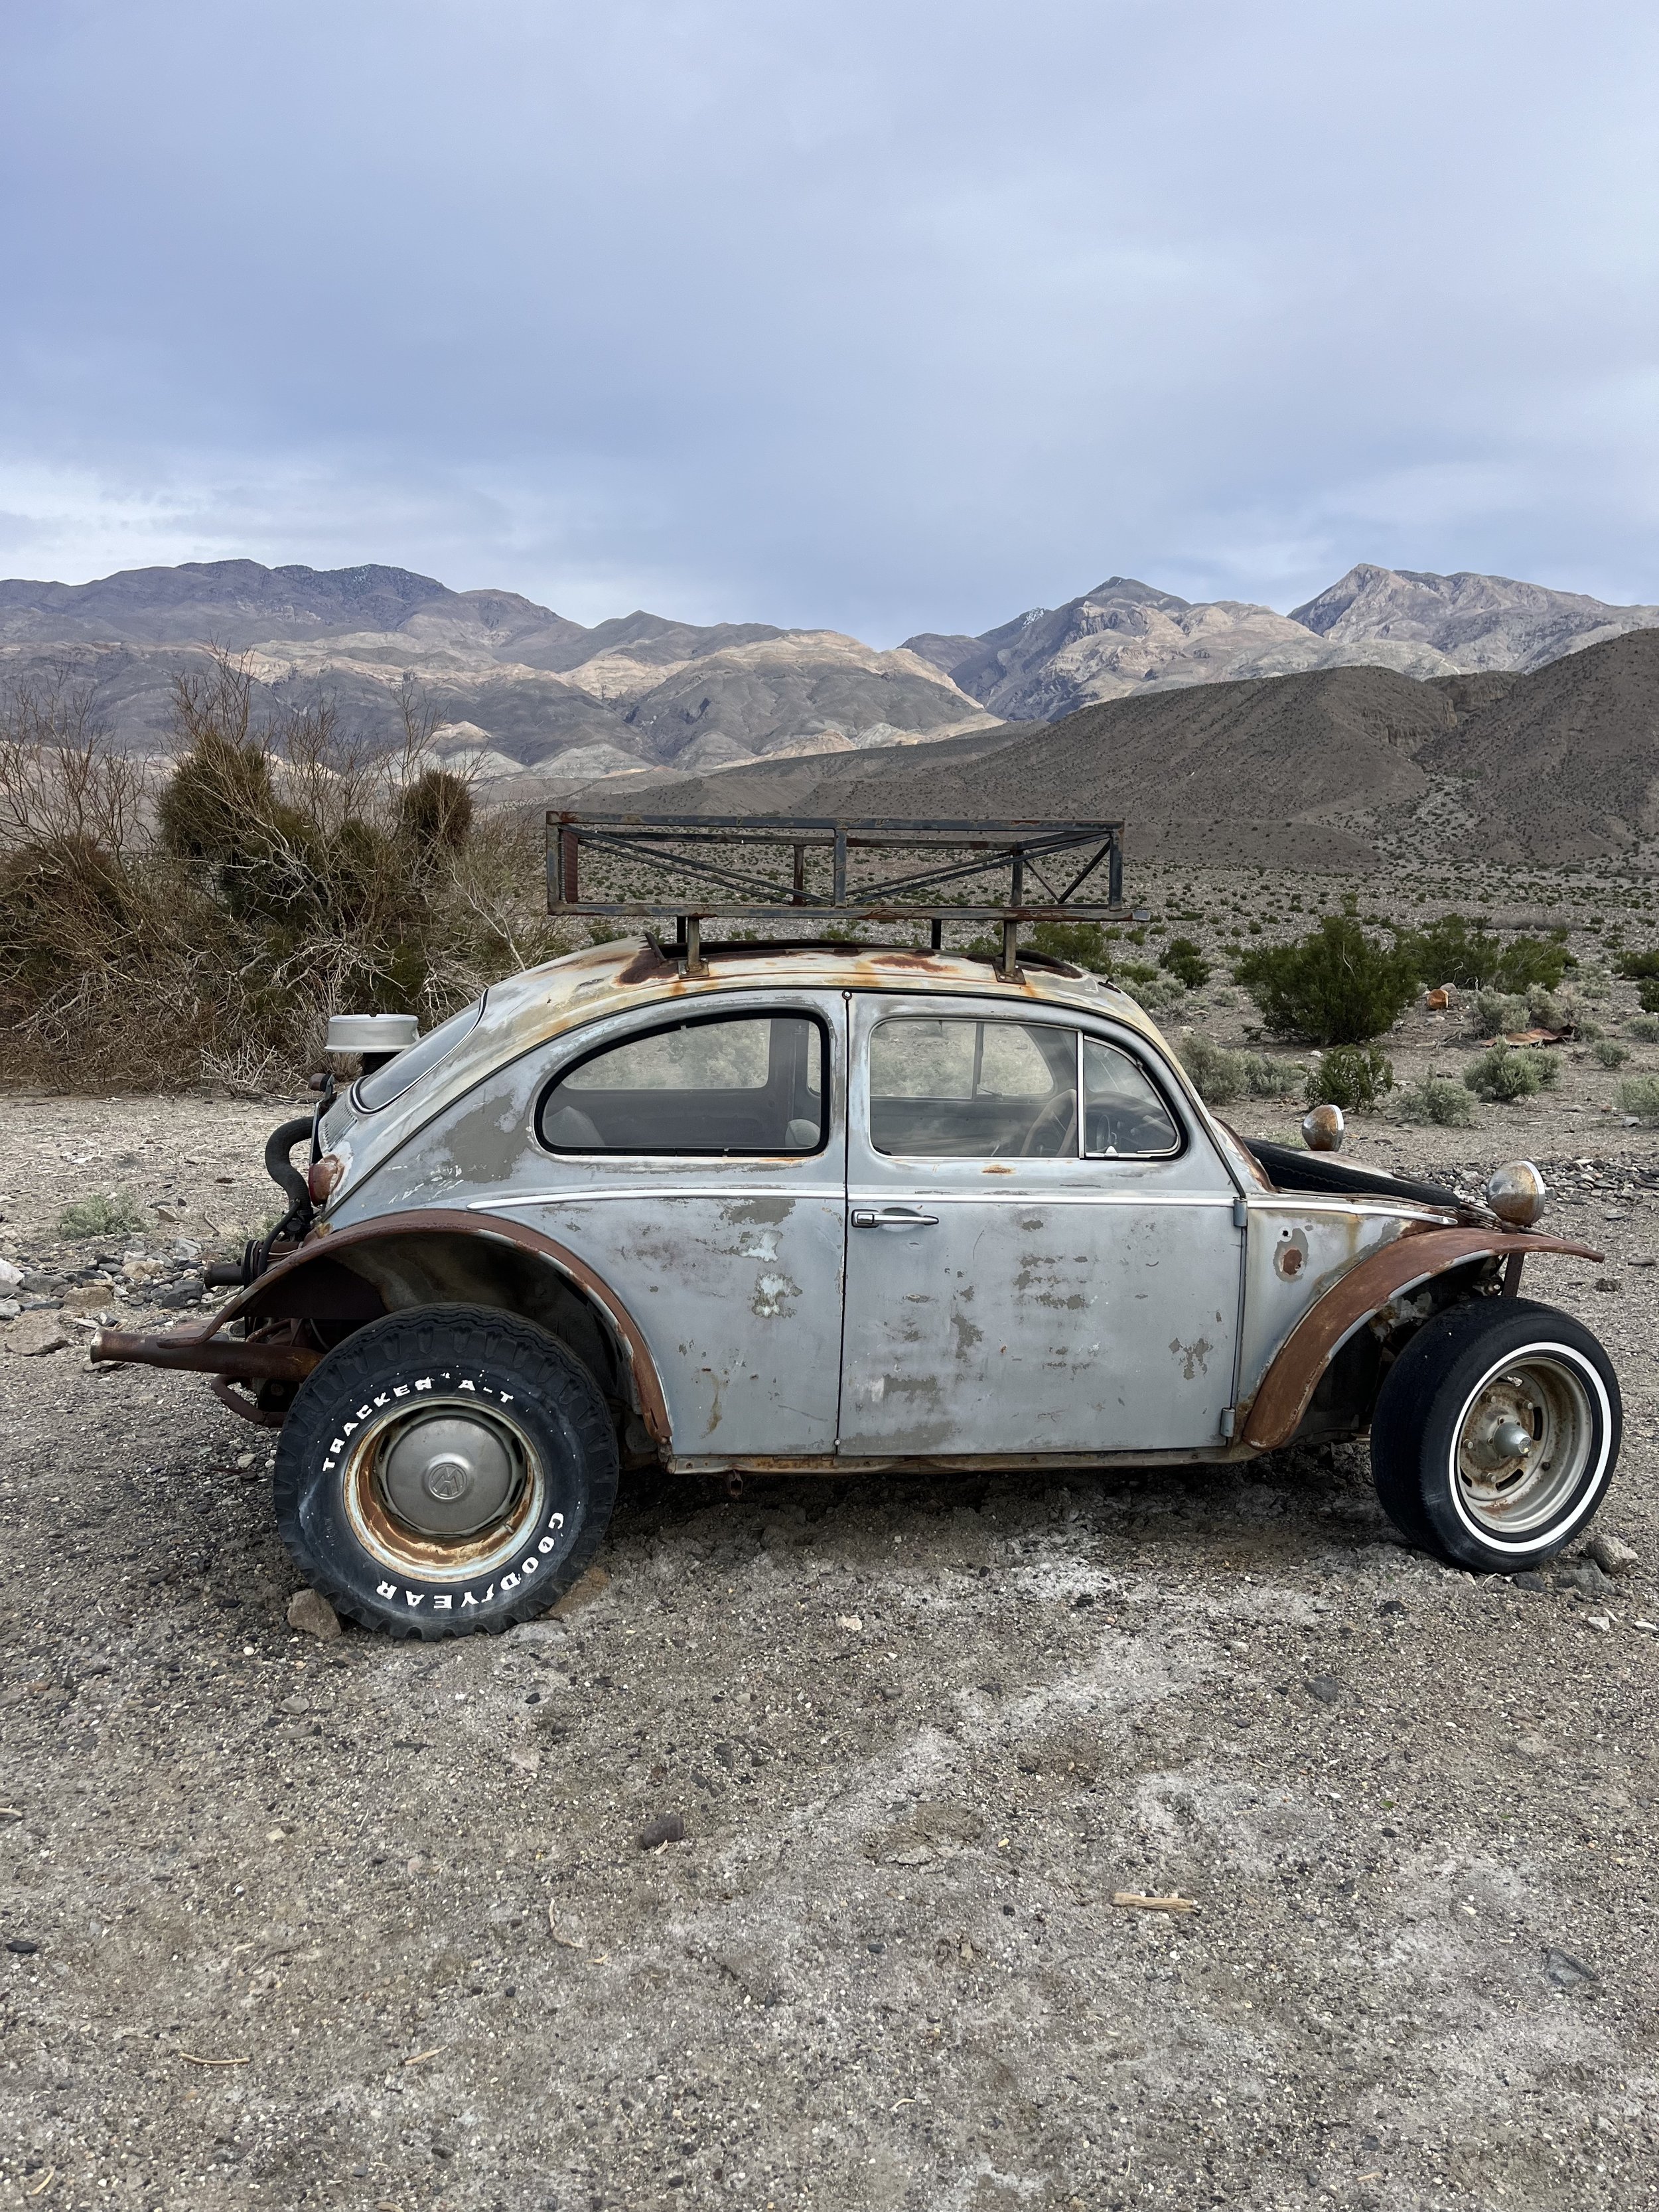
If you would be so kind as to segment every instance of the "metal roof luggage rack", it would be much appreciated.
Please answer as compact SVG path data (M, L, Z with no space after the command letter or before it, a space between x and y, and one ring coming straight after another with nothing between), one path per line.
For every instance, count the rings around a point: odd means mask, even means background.
M929 922L933 948L941 948L945 921L1000 925L1000 975L1016 973L1018 932L1024 923L1128 920L1122 893L1122 823L1119 821L957 821L643 815L550 811L547 816L548 911L551 915L677 923L675 954L689 975L704 973L701 926L708 920L801 922L807 913L831 922ZM583 896L589 884L601 884L606 896Z

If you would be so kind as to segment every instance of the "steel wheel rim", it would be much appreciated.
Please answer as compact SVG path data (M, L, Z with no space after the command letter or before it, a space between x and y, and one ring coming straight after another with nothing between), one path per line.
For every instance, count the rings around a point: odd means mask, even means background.
M544 1518L549 1485L543 1461L526 1431L503 1410L452 1396L386 1410L356 1436L342 1475L345 1511L355 1536L377 1564L404 1578L461 1583L492 1574L512 1561ZM467 1462L471 1440L473 1483L471 1492L459 1479ZM425 1488L423 1507L422 1475L429 1471L436 1479Z
M1459 1419L1451 1459L1460 1506L1468 1523L1487 1536L1513 1541L1553 1524L1580 1490L1590 1466L1597 1431L1594 1401L1582 1367L1559 1351L1532 1347L1489 1370L1467 1400Z

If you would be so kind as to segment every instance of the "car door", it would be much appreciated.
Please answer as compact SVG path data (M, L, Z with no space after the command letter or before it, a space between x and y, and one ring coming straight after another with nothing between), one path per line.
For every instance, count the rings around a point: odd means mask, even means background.
M770 993L750 999L735 995L600 1024L551 1064L535 1108L534 1126L547 1186L534 1207L535 1223L588 1263L625 1304L644 1332L665 1390L677 1458L726 1463L741 1455L832 1455L836 1425L844 1243L845 1010L841 994Z
M1106 1021L963 997L904 1000L862 994L853 1005L848 1132L848 1227L840 1449L845 1456L1198 1449L1219 1441L1231 1400L1239 1313L1241 1237L1234 1184L1207 1133L1132 1032Z

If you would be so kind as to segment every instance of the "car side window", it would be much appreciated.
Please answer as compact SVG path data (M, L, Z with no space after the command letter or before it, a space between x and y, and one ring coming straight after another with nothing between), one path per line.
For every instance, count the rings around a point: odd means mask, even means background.
M1125 1051L1094 1038L1084 1038L1082 1054L1085 1105L1084 1147L1086 1156L1108 1158L1168 1156L1180 1150L1180 1133L1169 1109L1143 1067Z
M879 1022L872 1031L869 1054L871 1143L878 1153L913 1157L1077 1156L1077 1032L1046 1024L951 1017L896 1016Z
M543 1097L537 1124L542 1142L556 1152L737 1156L814 1152L826 1142L826 1037L822 1024L809 1015L737 1014L684 1020L623 1040L587 1056L559 1077Z

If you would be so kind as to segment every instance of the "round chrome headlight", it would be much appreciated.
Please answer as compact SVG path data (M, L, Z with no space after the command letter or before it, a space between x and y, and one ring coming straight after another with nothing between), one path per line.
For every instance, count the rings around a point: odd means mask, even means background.
M1340 1149L1345 1131L1345 1120L1340 1109L1333 1103L1322 1103L1314 1107L1303 1119L1300 1130L1310 1151L1334 1152Z
M1523 1159L1499 1165L1485 1185L1485 1198L1492 1212L1506 1224L1519 1227L1531 1226L1541 1218L1548 1203L1549 1191L1537 1165Z

